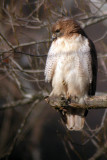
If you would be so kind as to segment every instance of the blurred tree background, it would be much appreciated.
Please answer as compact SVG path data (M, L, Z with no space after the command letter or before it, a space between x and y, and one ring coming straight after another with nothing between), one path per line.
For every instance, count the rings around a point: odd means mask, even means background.
M85 128L80 132L71 132L66 129L61 120L60 114L50 107L44 100L44 96L48 95L51 89L49 85L44 82L44 69L48 50L51 43L51 26L59 18L68 16L75 19L82 27L90 38L95 44L98 56L98 71L97 94L100 95L107 94L107 0L33 0L0 0L0 159L19 160L60 160L58 159L65 160L88 160L86 159L95 160L93 159L103 160L107 160L107 109L91 110L86 118Z

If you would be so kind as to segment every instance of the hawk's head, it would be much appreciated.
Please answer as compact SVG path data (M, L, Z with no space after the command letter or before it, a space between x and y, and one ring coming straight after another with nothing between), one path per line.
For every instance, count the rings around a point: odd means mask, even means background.
M72 19L70 18L63 18L59 20L52 26L52 33L53 33L52 37L53 39L57 39L59 37L66 36L66 37L70 36L70 37L74 34L78 34L83 32L79 25Z

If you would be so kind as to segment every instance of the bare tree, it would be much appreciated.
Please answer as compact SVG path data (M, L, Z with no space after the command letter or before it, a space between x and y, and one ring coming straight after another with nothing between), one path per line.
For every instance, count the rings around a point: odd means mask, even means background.
M44 72L45 62L47 55L48 50L51 43L51 27L54 22L59 18L68 16L77 20L87 33L94 42L97 50L99 66L98 75L97 91L98 97L94 97L94 102L93 99L88 99L87 102L89 108L107 107L107 95L105 95L107 92L107 44L106 46L107 38L107 4L106 0L63 0L59 1L45 0L27 0L20 1L10 0L2 0L0 3L0 72L0 85L1 105L0 109L1 113L0 116L1 120L0 125L1 129L0 134L0 143L0 154L1 158L11 155L16 145L24 134L31 129L30 126L33 122L34 118L39 119L40 114L43 114L45 106L43 101L45 97L49 95L51 88L45 83L44 78ZM81 131L85 138L82 144L84 147L90 143L95 148L95 152L91 153L90 152L90 156L86 155L86 159L90 158L90 160L95 159L102 156L106 156L106 150L107 146L106 141L107 140L106 133L107 109L101 116L101 122L98 127L92 129L86 121L86 126L83 131ZM70 153L72 149L72 151L78 159L84 159L83 153L79 153L79 149L76 149L76 144L72 141L72 137L70 133L66 129L66 136L61 138L65 149L70 160L72 156ZM62 101L58 103L57 107L58 111L63 109ZM71 104L72 107L85 107L78 104ZM39 122L42 129L43 122ZM35 111L37 115L31 115ZM38 129L37 134L42 132ZM38 155L38 160L41 158ZM100 134L102 138L100 140ZM41 103L43 103L41 108ZM60 106L61 103L62 109ZM17 122L17 126L15 125ZM8 134L10 131L10 135Z

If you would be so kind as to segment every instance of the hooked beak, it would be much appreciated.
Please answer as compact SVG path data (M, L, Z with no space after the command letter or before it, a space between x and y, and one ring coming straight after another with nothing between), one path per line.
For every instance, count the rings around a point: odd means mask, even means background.
M56 34L52 34L52 40L53 40L57 39L57 35Z

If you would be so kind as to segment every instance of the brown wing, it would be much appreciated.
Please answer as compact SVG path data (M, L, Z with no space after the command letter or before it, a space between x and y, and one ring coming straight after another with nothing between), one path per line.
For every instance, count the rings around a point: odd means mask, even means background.
M97 76L97 70L98 66L97 61L97 55L95 47L92 41L90 40L89 39L89 44L91 49L90 52L92 60L91 62L92 64L92 82L89 86L89 88L88 95L91 96L95 95L96 90Z

